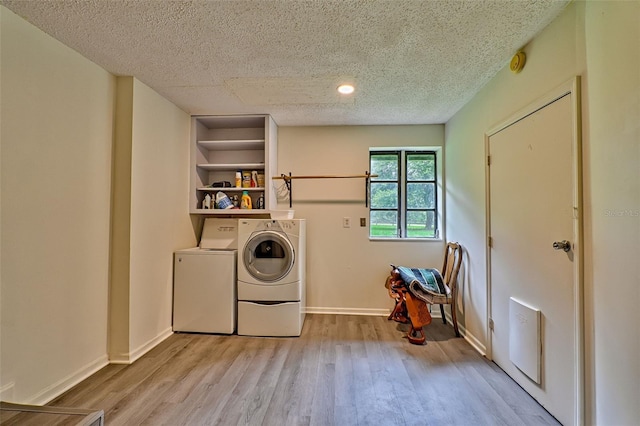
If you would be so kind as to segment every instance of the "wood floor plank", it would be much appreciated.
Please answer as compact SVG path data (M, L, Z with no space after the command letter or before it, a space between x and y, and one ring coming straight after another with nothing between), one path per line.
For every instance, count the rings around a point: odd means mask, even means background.
M195 422L198 419L205 419L212 424L221 424L220 419L224 413L225 406L230 403L234 396L234 391L239 387L244 376L253 365L259 346L264 343L255 338L240 337L244 343L242 346L243 350L238 352L232 362L216 383L209 389L208 393L202 402L193 413L192 418Z
M314 426L335 425L335 364L331 363L323 363L319 365L316 385L314 387L314 394L313 405L311 411L310 425Z
M243 414L239 424L263 424L270 403L276 390L277 382L285 362L293 340L285 339L278 343L268 363L268 366L264 368L253 391L247 399L248 402L242 414Z
M364 349L367 357L354 365L355 384L357 423L362 425L377 424L383 420L391 424L404 424L404 420L399 414L399 406L394 404L401 404L388 383L388 378L392 375L383 355L387 345L380 343L375 332L375 328L369 319L361 328L364 341Z
M55 400L52 405L104 409L106 425L282 425L372 425L376 426L397 425L558 425L556 421L499 368L479 355L464 339L455 337L451 326L436 320L425 328L427 343L421 346L409 344L405 337L408 327L379 317L340 315L308 315L300 338L261 338L180 333L171 336L132 365L109 365Z
M245 369L244 374L240 377L239 381L231 393L228 402L222 407L218 422L225 425L229 425L242 424L245 418L244 414L248 409L254 398L254 392L263 372L267 370L270 366L270 361L276 349L280 342L272 339L265 339L260 345L254 348L254 355L251 364L251 368Z
M317 379L319 364L319 358L320 348L318 340L308 335L304 335L299 339L294 339L294 345L302 348L301 366L298 373L295 381L291 386L290 391L292 396L291 405L288 415L288 423L295 424L309 424L311 419L311 410L314 394L314 384Z
M406 423L400 409L404 402L399 398L395 391L395 372L398 367L396 361L400 362L400 357L394 357L397 352L396 347L409 343L399 334L390 332L395 328L395 323L376 321L373 328L377 339L368 340L365 344L372 380L374 398L371 417L383 419L387 425L402 425Z
M475 357L474 353L468 351L468 345L455 344L461 342L451 341L451 343L442 343L441 346L451 362L459 372L460 376L464 381L474 397L469 399L467 403L480 415L485 416L485 421L489 421L495 424L513 425L514 424L527 424L524 420L514 412L513 408L504 399L486 380L483 374L481 374L476 367L482 363L468 363L469 357ZM487 412L486 407L492 407ZM433 330L437 332L440 330Z

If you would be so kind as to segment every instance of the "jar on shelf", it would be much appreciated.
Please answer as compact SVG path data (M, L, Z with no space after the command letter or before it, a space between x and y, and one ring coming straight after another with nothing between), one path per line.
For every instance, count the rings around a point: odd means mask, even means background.
M251 186L251 171L242 171L242 187L245 188L250 188Z

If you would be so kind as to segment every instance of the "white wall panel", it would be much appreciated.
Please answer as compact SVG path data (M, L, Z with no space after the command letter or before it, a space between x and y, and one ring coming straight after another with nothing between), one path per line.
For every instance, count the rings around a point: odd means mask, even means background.
M106 363L111 167L115 77L15 15L4 7L0 7L2 48L1 99L1 205L1 328L0 388L13 382L12 397L16 402L43 403Z
M370 241L368 237L369 225L368 209L365 205L365 179L293 180L293 206L295 218L307 218L307 307L313 312L330 312L376 314L387 312L393 305L384 286L391 263L442 267L443 241ZM280 127L278 137L278 173L298 175L357 175L369 170L369 147L407 147L442 146L444 125L439 125L413 126ZM351 217L351 228L343 228L343 217ZM279 209L288 209L288 201L281 200ZM360 227L359 218L366 218L367 227ZM275 181L279 185L283 185L282 181Z

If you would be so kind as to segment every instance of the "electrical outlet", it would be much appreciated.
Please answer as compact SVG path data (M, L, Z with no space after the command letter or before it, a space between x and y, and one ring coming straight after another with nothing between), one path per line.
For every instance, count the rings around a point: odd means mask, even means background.
M362 227L366 227L366 218L360 218L360 226Z
M350 218L348 217L343 217L343 227L346 228L350 228Z

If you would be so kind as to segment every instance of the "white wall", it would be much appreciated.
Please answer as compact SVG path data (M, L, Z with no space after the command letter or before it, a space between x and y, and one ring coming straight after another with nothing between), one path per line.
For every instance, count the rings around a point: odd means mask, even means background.
M1 149L1 276L0 395L3 400L40 404L48 401L108 363L108 343L132 362L171 332L172 251L195 245L195 230L188 212L189 140L189 116L136 79L115 77L0 6L2 48ZM114 148L113 139L126 142ZM110 270L111 254L116 268ZM109 292L113 302L109 311Z
M110 280L109 297L108 353L111 362L121 360L128 363L130 348L130 272L131 198L131 160L133 125L133 77L126 77L122 76L117 78L115 119L115 131L112 170L112 199Z
M389 272L391 263L442 267L443 245L441 241L410 242L386 241L368 241L368 210L365 206L365 179L293 180L293 206L295 217L307 219L307 308L313 312L330 312L384 314L394 305L384 289L384 282ZM357 175L369 170L369 147L401 147L442 146L444 125L423 125L419 126L280 127L278 134L278 174L309 175ZM351 228L342 228L343 217L351 217ZM367 227L360 227L358 218L367 218ZM288 202L281 201L277 208L288 209ZM284 185L280 180L276 184Z
M1 187L0 286L0 387L4 399L35 403L45 402L106 362L111 170L115 78L0 6L2 50L0 183ZM575 3L526 47L528 62L523 72L515 76L504 69L446 125L447 214L447 240L459 240L466 248L462 326L480 343L486 342L484 151L483 133L507 116L576 74L583 74L585 209L587 370L588 424L634 424L640 416L638 398L640 378L639 289L640 274L637 258L640 251L639 100L639 2L599 2ZM132 80L131 117L131 174L128 200L130 261L127 265L127 346L133 359L166 333L170 324L170 266L172 250L196 244L188 213L188 117L139 82ZM294 181L295 216L308 219L308 306L319 311L379 313L392 305L382 286L390 262L438 264L442 256L442 242L370 242L356 219L367 216L363 181ZM279 134L279 172L298 174L355 174L368 170L368 147L442 145L442 126L359 127L281 128ZM352 228L341 228L344 216L352 218Z
M585 128L589 141L585 158L587 209L589 215L586 228L591 244L586 273L590 309L586 315L590 319L588 333L590 337L588 372L594 386L591 397L594 401L594 424L636 425L640 416L640 292L640 167L640 1L629 2L587 2L586 14L587 93L585 117Z
M1 345L0 386L7 388L1 397L20 402L43 403L106 363L110 203L110 180L115 78L107 72L24 21L5 8L0 6L2 47L1 102L1 205Z
M585 248L586 408L586 424L627 425L636 424L640 414L639 394L640 372L640 315L637 308L640 304L638 254L640 250L640 139L638 130L640 81L639 46L640 11L638 2L593 2L573 2L562 15L526 46L527 63L521 74L513 75L505 68L470 102L446 124L447 226L448 238L460 240L468 249L467 307L464 322L467 329L486 345L486 311L484 133L521 108L575 75L582 75L583 111L583 151Z
M109 354L112 362L132 362L166 337L171 334L173 266L173 252L177 249L196 246L195 232L188 212L189 144L190 116L133 77L118 77L118 102L114 175L114 218L113 223L111 305Z
M486 299L485 160L484 133L517 111L576 75L584 73L585 65L578 45L581 38L581 6L573 4L525 48L527 58L526 67L518 74L511 73L507 65L466 105L447 123L445 140L447 181L447 234L449 239L460 241L467 248L465 292L467 305L461 322L480 344L486 347Z
M157 340L171 333L173 274L173 252L178 249L197 246L196 237L189 214L189 173L190 167L189 150L190 116L134 78L132 167L131 188L131 240L130 244L131 270L130 340L134 358L146 352Z

